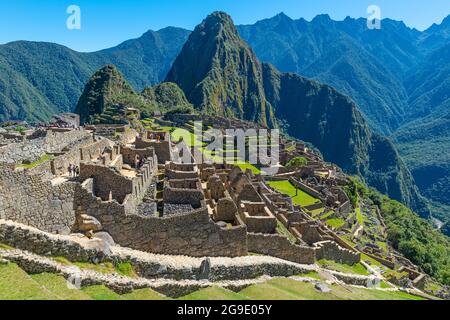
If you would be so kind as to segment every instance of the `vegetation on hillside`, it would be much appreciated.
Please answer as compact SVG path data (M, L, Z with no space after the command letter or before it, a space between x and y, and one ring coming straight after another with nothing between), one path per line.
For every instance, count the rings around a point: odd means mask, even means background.
M115 66L107 65L96 72L87 83L84 91L77 105L76 112L80 114L80 118L83 123L100 124L122 124L136 119L136 117L147 118L151 116L157 111L179 111L190 112L193 106L188 103L181 89L175 83L163 83L156 86L147 88L140 94L136 93ZM137 109L138 115L133 111Z
M421 268L425 272L444 284L450 285L450 238L444 235L437 230L427 221L423 219L402 204L383 195L371 188L368 188L356 178L352 178L353 187L347 189L355 193L353 198L361 197L379 207L387 227L388 239L391 243L393 247Z
M252 50L239 36L231 18L223 12L214 12L205 19L191 34L186 44L177 58L167 76L166 81L177 83L183 90L189 100L199 109L205 112L225 116L233 116L272 126L276 123L272 109L265 99L261 73L261 65Z

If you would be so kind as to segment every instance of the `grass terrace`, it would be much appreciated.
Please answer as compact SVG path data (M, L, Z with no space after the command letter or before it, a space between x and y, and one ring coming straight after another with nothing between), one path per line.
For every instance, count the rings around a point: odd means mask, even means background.
M339 229L343 227L345 224L345 220L344 220L340 218L337 218L333 219L329 219L325 221L326 224L331 227L335 229Z
M32 163L28 164L19 164L15 166L18 168L31 169L36 167L48 161L54 160L52 159L55 158L51 155L46 154L41 157L41 158L37 160Z
M117 265L116 266L109 262L99 263L101 264L96 264L81 262L71 262L63 257L53 257L52 259L62 264L67 265L72 265L80 268L81 269L87 269L106 274L110 274L117 273L124 276L135 278L137 275L133 268L132 264L128 262L123 262Z
M367 270L361 263L357 263L353 265L351 265L343 264L328 260L323 259L318 261L318 264L323 267L329 269L345 273L350 273L362 275L370 275L370 274Z
M289 196L292 198L295 205L299 205L303 207L318 203L320 202L320 200L295 187L292 183L287 180L281 181L268 181L268 185L276 190L281 193Z
M280 221L277 221L277 225L276 229L278 233L288 238L288 240L292 243L296 243L297 240L295 236L290 232L289 231Z
M267 299L280 300L422 300L422 298L398 291L385 291L374 289L369 289L337 284L330 285L331 292L323 293L314 288L314 284L302 282L287 278L275 278L263 283L250 286L239 292L235 292L219 287L210 287L201 289L180 298L180 300L263 300ZM13 263L0 266L0 300L165 300L170 299L150 289L139 289L127 294L120 295L103 285L85 287L80 290L70 288L66 280L61 275L45 273L29 275ZM313 272L297 275L301 277L307 277L318 280L322 280L319 274ZM392 287L388 284L381 283L381 288Z

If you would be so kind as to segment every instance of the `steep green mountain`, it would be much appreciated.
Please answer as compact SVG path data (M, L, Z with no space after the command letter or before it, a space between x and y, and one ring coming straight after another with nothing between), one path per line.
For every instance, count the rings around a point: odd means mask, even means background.
M397 130L393 136L420 189L425 196L438 204L434 215L442 220L450 220L449 210L450 202L450 152L450 102L450 46L448 43L430 53L425 62L414 74L404 82L410 94L409 109L406 114L409 121Z
M406 117L405 122L414 121L421 118L425 118L433 114L435 118L440 116L448 111L450 106L450 43L447 44L430 53L426 58L424 63L409 77L405 81L405 86L409 94L409 107L406 113Z
M422 214L427 215L428 210L414 183L410 173L399 156L394 146L389 140L374 132L370 129L354 102L331 87L307 79L291 73L280 73L273 67L269 65L264 65L264 79L266 96L274 108L277 119L284 124L288 134L309 142L319 149L325 158L337 164L348 173L361 176L372 186L393 198L405 203Z
M422 270L441 282L446 284L450 284L450 238L437 231L431 223L422 219L409 209L396 201L390 199L371 188L365 186L356 179L352 179L355 187L349 189L356 193L367 203L372 203L378 206L386 224L387 228L387 236L393 247L414 263L422 268ZM442 229L447 229L447 225Z
M391 142L372 131L355 105L349 98L339 93L334 89L291 73L281 73L268 64L261 64L251 51L247 44L240 39L230 17L224 13L216 12L206 18L190 36L168 75L168 80L176 82L185 91L186 95L197 109L231 115L248 120L259 120L254 117L255 108L261 116L270 108L279 123L289 135L311 143L319 149L327 160L335 163L351 174L358 174L379 190L427 215L427 209L414 184L413 179L401 160ZM245 75L240 82L238 75ZM249 96L253 100L248 103Z
M5 84L1 86L0 93L6 103L0 105L0 121L17 118L32 121L48 120L51 115L57 111L68 111L73 110L85 82L94 70L89 65L81 55L65 47L56 44L19 41L0 46L0 68L10 70L0 73L0 82Z
M79 114L82 123L107 124L119 124L127 121L130 108L136 109L140 111L141 117L149 117L154 112L158 110L163 112L177 110L182 108L184 112L193 108L185 96L183 91L174 83L162 83L152 87L145 88L141 94L135 92L133 88L115 66L111 65L107 65L95 72L88 81L74 111Z
M230 17L224 13L216 12L209 16L199 25L194 30L175 61L167 76L166 81L177 83L183 90L189 100L199 109L207 113L238 117L264 124L273 125L274 121L271 107L264 98L264 91L262 83L262 67L253 52L239 36L235 27Z
M408 80L408 85L411 91L410 108L408 115L410 119L416 119L402 126L393 136L399 146L400 151L411 170L419 187L425 196L436 202L450 207L450 155L449 151L450 145L450 45L447 45L431 54L426 64L419 69L415 75ZM442 208L436 212L439 218L450 219L446 208Z
M425 53L429 53L434 51L442 47L447 44L450 37L450 15L443 20L441 24L434 24L429 28L422 33L419 38L419 44L421 51Z
M332 21L328 15L319 15L310 22L303 19L294 20L282 13L270 19L260 21L253 25L239 26L238 29L241 35L254 49L260 59L273 64L281 71L298 73L330 85L353 98L357 103L373 128L385 133L393 132L402 122L404 111L407 107L407 95L402 83L403 74L418 62L418 49L412 45L420 33L406 27L403 23L390 20L382 20L382 30L368 30L365 19L347 18L343 21Z
M347 18L343 21L334 21L322 14L309 22L303 19L295 20L281 14L249 26L237 26L242 37L253 46L259 58L272 63L282 71L293 71L330 85L354 99L372 127L386 133L395 131L393 137L419 185L422 192L435 201L445 201L445 192L448 160L444 151L449 149L445 111L448 107L448 70L442 62L443 56L436 54L449 42L450 17L422 32L406 27L403 23L387 19L382 20L382 30L367 30L365 19ZM47 120L54 112L74 110L85 83L96 70L109 63L115 64L135 89L139 91L164 79L170 67L191 31L169 27L156 32L150 31L139 38L127 41L116 47L92 53L80 53L55 44L19 41L0 46L0 120L19 119L35 122ZM192 102L209 112L221 112L269 123L273 122L275 110L266 92L261 92L261 81L251 82L260 77L262 67L253 54L232 31L232 26L227 26L214 41L209 41L208 34L198 36L194 46L201 51L189 71L183 66L187 73L169 76L186 83L195 78L196 87L183 88ZM204 59L210 61L216 71L207 74L197 66L208 67L198 62ZM246 71L244 77L237 71L236 64ZM220 50L223 40L233 45ZM214 30L214 25L206 26L202 29ZM146 107L153 104L144 97ZM141 96L134 104L142 103ZM232 69L222 68L223 63ZM208 105L208 101L218 102Z
M40 92L21 75L14 70L1 56L0 59L0 121L11 119L16 119L44 121L50 117L57 111L56 106L52 105Z
M0 121L11 119L24 119L31 122L35 122L48 120L56 112L73 111L82 92L84 85L95 71L105 65L112 63L118 66L125 76L137 90L141 90L146 86L160 82L165 76L173 61L187 38L189 31L177 28L165 28L157 32L149 31L139 38L127 41L116 47L92 53L79 53L60 45L49 43L21 41L0 45L0 102Z
M108 108L111 112L111 104L115 104L118 97L135 95L134 91L130 84L125 80L120 72L112 65L107 65L96 72L87 83L74 111L80 115L80 121L83 123L91 121L93 116L103 114Z
M156 85L152 87L145 88L141 94L143 96L147 103L151 104L155 109L163 111L167 111L175 109L183 110L185 111L193 108L192 104L188 101L184 93L178 85L174 83L168 82L163 82L163 83Z
M433 201L434 215L440 218L446 216L449 220L449 154L450 146L448 117L450 84L449 44L450 34L450 17L422 32L407 27L401 22L386 19L381 22L382 30L369 30L366 25L366 20L347 18L342 21L333 21L326 15L317 16L310 22L303 19L293 20L282 13L270 19L260 21L253 25L237 27L241 36L251 44L260 59L272 63L283 71L294 71L330 85L353 98L357 103L373 128L384 133L393 133L392 137L422 193Z

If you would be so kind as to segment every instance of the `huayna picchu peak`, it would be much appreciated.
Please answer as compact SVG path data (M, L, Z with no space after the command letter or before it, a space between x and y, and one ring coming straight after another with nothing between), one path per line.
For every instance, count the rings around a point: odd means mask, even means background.
M166 81L175 82L182 88L190 102L198 109L207 113L236 117L261 123L270 126L274 126L275 122L271 105L266 101L262 79L262 66L251 49L240 37L230 16L222 12L215 12L210 15L192 32L175 61L167 76Z

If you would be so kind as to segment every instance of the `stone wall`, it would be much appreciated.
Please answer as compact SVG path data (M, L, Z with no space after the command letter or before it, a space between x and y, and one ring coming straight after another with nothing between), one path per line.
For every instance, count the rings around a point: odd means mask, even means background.
M24 159L33 162L37 160L47 153L61 153L66 148L68 150L80 144L84 144L92 138L89 132L82 130L71 130L63 129L65 130L51 129L53 130L39 131L35 138L26 140L23 142L10 144L0 148L0 162L13 163L21 163Z
M248 233L248 251L250 252L273 256L286 260L302 264L314 264L316 260L315 249L313 248L296 245L290 242L286 237L276 234L262 234Z
M144 159L151 158L156 160L155 163L157 163L156 153L155 152L154 148L150 147L141 149L139 149L132 147L126 147L126 146L121 148L121 153L123 157L123 162L133 167L135 166L136 155L137 157L138 155L140 159Z
M118 244L135 249L155 253L194 256L241 256L247 254L247 232L244 226L223 229L213 222L205 208L174 216L169 216L161 218L153 216L140 216L135 214L136 210L130 195L125 199L124 204L120 204L116 201L103 201L99 198L94 197L88 190L80 188L77 201L87 214L96 218L101 222L103 229L111 235Z
M321 194L317 191L303 183L296 179L291 177L289 180L294 186L312 196L316 198L321 199L323 198Z
M45 181L38 175L29 174L23 171L14 171L11 166L0 164L0 219L12 220L50 232L68 233L75 222L74 197L75 183L65 183L53 186L50 181Z
M192 179L188 180L165 180L164 185L163 197L164 203L181 204L189 204L198 209L201 205L201 201L205 199L200 180L198 179Z
M0 242L15 248L32 252L37 254L46 256L48 255L64 257L71 261L80 262L98 262L104 259L107 253L107 245L101 239L94 239L90 240L86 238L79 238L71 236L57 235L50 234L33 228L10 221L0 220Z
M172 179L194 179L199 178L199 171L197 165L193 164L184 164L171 162L167 164L166 163L165 173L167 178Z
M164 164L168 161L172 161L173 160L172 149L170 143L170 141L158 141L160 142L152 141L147 141L137 137L135 143L135 148L139 149L154 148L155 152L158 156L158 163L160 164Z
M114 199L121 203L123 203L127 195L132 194L133 190L133 184L132 179L125 177L115 170L115 169L100 165L87 164L81 163L80 180L85 181L86 179L93 178L94 182L94 194L104 200L109 200L111 195L113 200Z
M318 260L323 259L334 261L345 264L352 265L360 262L361 258L361 254L341 247L334 241L323 241L313 244L317 248L316 255Z
M266 207L264 202L256 203L244 201L240 203L240 214L241 218L247 226L248 232L259 233L274 233L277 225L277 220L267 207Z
M25 159L31 162L35 161L42 157L45 153L44 144L44 138L40 138L32 141L29 141L9 144L0 148L0 162L11 163L21 163Z
M90 162L98 158L103 152L111 143L106 139L101 139L90 144L83 146L80 150L80 160L84 162Z
M119 172L117 168L100 165L81 163L80 172L80 180L84 181L93 177L94 183L94 194L103 200L116 199L120 204L124 202L126 197L130 195L135 203L139 202L144 196L152 180L153 175L157 169L151 158L149 162L145 163L137 173L136 177L130 178L124 176Z

